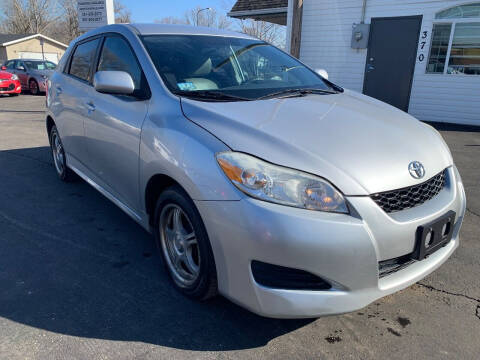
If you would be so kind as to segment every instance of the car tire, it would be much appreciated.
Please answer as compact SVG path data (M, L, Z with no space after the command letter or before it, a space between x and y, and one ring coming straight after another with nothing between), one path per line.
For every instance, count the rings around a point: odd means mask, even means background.
M38 93L40 93L38 84L36 80L32 79L29 82L29 90L31 94L35 96L40 94Z
M180 186L176 185L166 189L157 200L155 211L154 230L155 241L170 279L176 289L188 297L197 300L205 300L217 295L217 273L213 253L206 229L200 215L193 202L185 191Z
M67 166L66 162L66 158L64 148L56 126L52 126L49 134L49 138L52 155L54 164L57 174L62 181L67 182L72 182L78 179L78 176Z

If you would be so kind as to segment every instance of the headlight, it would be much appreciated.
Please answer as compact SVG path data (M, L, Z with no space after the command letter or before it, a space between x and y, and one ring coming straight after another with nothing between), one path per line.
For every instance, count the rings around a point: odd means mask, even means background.
M325 180L315 176L295 170L274 165L243 153L233 152L224 152L216 155L217 161L224 172L234 185L249 196L262 200L279 204L314 210L343 213L349 212L343 195Z
M12 74L11 79L12 80L18 80L19 79L17 75L16 74Z

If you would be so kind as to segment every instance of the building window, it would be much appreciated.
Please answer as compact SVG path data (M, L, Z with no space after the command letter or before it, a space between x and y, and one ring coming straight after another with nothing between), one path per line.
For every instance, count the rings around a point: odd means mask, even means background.
M437 19L443 19L466 18L471 18L480 17L480 3L475 3L473 4L469 4L457 6L438 12L435 17Z
M447 55L450 36L452 24L434 24L432 32L432 39L429 59L427 67L427 73L443 73L444 71Z
M444 10L436 14L436 19L440 19L441 22L436 21L433 26L430 52L426 73L449 74L480 75L480 3L475 3L458 6ZM478 22L473 22L471 18L478 18ZM448 18L451 21L441 21Z

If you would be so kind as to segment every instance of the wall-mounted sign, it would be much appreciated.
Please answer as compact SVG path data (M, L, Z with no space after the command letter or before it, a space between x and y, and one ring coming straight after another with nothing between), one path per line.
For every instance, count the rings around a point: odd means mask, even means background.
M113 24L115 22L114 17L114 9L113 0L77 0L78 19L79 29L81 31L86 31L102 26L109 24Z

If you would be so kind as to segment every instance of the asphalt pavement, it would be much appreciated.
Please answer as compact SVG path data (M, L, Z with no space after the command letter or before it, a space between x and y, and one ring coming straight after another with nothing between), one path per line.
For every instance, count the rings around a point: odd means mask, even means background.
M0 359L238 359L480 359L480 128L453 126L439 127L452 152L463 179L467 193L468 209L461 232L461 244L453 256L437 271L419 283L400 292L382 299L359 311L350 314L306 320L278 320L259 317L220 297L206 303L190 301L172 289L163 270L151 237L123 212L83 181L66 184L57 179L49 150L43 114L45 98L23 95L18 97L0 97Z

